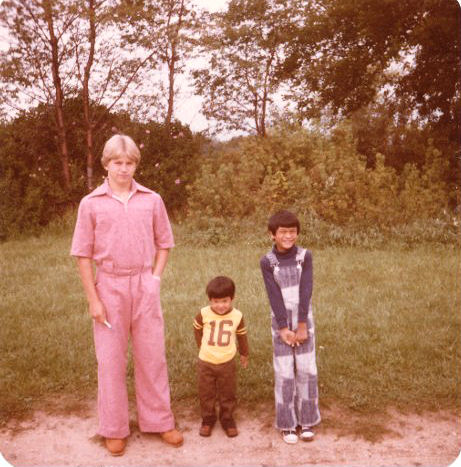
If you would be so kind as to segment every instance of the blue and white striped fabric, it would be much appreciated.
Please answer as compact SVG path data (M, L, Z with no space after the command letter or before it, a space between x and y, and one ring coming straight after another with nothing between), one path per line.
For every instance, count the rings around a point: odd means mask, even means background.
M309 303L307 322L308 340L299 346L292 347L283 342L280 337L274 311L272 309L272 317L273 363L274 367L275 388L276 428L283 430L295 429L298 425L311 427L319 423L321 419L318 404L318 388L315 349L315 333L312 304ZM299 288L302 266L306 250L297 246L296 263L292 265L281 265L273 251L266 255L271 265L276 283L280 286L287 313L288 328L296 331L298 324Z

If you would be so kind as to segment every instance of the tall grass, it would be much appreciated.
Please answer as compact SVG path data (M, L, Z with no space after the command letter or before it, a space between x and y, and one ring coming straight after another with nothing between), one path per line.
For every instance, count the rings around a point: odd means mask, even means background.
M388 405L407 407L457 407L460 395L461 340L460 291L460 248L451 244L428 243L408 247L408 243L398 242L375 248L330 246L323 249L314 248L314 299L320 391L321 399L368 412L376 411ZM0 286L2 301L0 336L0 401L2 421L27 409L42 398L58 393L72 394L79 397L94 396L97 382L91 323L73 259L69 257L70 237L68 230L64 229L58 233L50 231L39 238L11 241L0 245L2 280ZM258 242L243 241L223 246L196 246L182 239L183 227L176 232L179 243L172 251L162 284L162 301L165 319L168 364L173 403L191 402L196 396L195 364L198 351L193 336L192 321L199 308L207 304L205 286L209 279L218 274L230 275L238 286L235 305L243 312L248 325L251 356L249 369L239 371L239 393L241 401L249 404L272 400L273 384L269 309L259 269L259 259L271 245L264 238Z

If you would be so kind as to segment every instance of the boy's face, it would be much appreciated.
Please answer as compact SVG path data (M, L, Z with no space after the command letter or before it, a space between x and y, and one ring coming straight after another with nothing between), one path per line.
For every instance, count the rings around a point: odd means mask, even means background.
M276 231L275 235L271 233L272 240L275 244L278 251L281 252L285 252L289 250L296 242L298 236L297 227L278 227Z
M222 315L226 313L232 309L232 305L233 299L230 297L226 297L222 298L210 298L210 306L213 312Z
M110 182L118 186L126 186L130 185L136 169L136 163L131 159L126 156L122 156L120 157L109 160L109 161L105 167L108 173L108 177Z

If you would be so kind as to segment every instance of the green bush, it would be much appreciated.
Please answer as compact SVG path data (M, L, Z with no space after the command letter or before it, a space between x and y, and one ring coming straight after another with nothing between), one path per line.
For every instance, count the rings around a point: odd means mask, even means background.
M206 219L216 217L220 217L228 219L236 219L253 215L257 205L254 201L258 194L261 182L264 178L265 167L259 160L261 155L253 152L251 157L247 157L243 148L236 148L219 155L212 153L201 163L196 180L187 186L188 196L188 208L190 215ZM253 140L249 139L247 144L251 144Z
M2 214L0 221L0 241L22 235L38 234L51 222L61 217L66 211L75 207L87 192L85 132L81 121L82 105L78 99L66 101L65 111L68 128L69 166L71 173L71 190L63 189L61 163L57 148L52 109L42 105L23 114L13 121L0 125L0 209ZM179 213L185 208L187 195L185 185L194 181L198 155L204 137L193 134L188 128L175 121L168 135L164 126L155 122L141 123L134 121L126 114L109 114L105 108L98 108L98 112L107 112L106 122L95 135L94 185L99 184L103 180L105 173L99 161L104 143L116 130L132 136L141 149L142 159L136 177L138 181L161 194L171 214Z
M267 138L243 137L205 148L206 138L175 121L168 134L164 126L154 122L142 123L131 120L127 114L108 115L108 123L98 135L95 151L98 159L104 142L112 133L111 124L132 137L141 148L142 158L136 177L139 182L159 192L164 199L171 217L177 222L184 222L197 243L223 244L247 236L265 226L268 215L280 208L292 209L298 213L313 241L328 244L377 244L392 235L406 241L417 235L446 242L458 236L459 212L455 215L455 208L460 205L459 193L447 158L429 140L417 163L407 163L397 170L389 165L387 155L376 153L372 159L359 153L351 125L346 121L329 134L319 130L284 124L272 129ZM66 109L69 125L69 151L72 185L70 192L63 189L61 183L61 169L53 127L53 115L49 108L39 107L0 127L0 190L1 198L0 241L19 234L38 234L50 222L60 218L69 208L74 209L86 191L84 132L79 122L80 105L77 100L68 103ZM96 159L94 177L98 182L103 176L103 169Z
M441 153L429 141L422 168L407 164L401 173L386 165L384 154L376 154L374 166L368 166L365 157L358 153L350 126L346 123L340 126L330 135L297 127L280 127L273 130L267 138L248 137L230 143L218 152L210 155L200 167L195 183L189 186L188 211L189 220L199 216L216 219L265 218L270 213L281 208L291 208L312 223L322 223L340 230L376 232L392 232L398 227L414 223L420 220L434 220L444 217L451 220L450 207L456 204L455 190L447 184L448 164Z
M47 113L38 111L18 118L13 124L3 125L0 129L0 204L1 208L0 233L1 239L9 238L18 233L37 234L52 219L61 215L71 201L74 192L69 193L64 191L61 184L60 163L49 122Z
M140 165L135 176L136 180L159 193L162 197L171 215L175 214L177 218L187 205L187 198L186 185L194 182L197 169L197 158L204 140L201 135L194 135L189 128L175 121L167 134L167 129L163 124L152 122L143 124L137 123L132 125L129 133L140 147L142 156Z

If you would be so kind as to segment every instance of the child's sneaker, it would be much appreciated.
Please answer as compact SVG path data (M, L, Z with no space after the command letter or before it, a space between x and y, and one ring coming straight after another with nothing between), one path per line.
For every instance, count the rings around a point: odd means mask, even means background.
M285 430L281 432L284 443L285 442L288 444L296 444L298 440L298 437L295 430Z
M300 437L303 441L312 441L314 438L315 434L312 429L311 427L302 427Z

